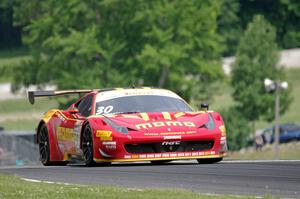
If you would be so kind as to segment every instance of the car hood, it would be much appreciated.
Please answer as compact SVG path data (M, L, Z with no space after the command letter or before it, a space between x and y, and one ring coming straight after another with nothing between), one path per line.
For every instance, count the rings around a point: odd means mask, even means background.
M155 112L151 113L142 113L126 114L108 115L104 115L105 118L112 121L118 125L126 127L130 130L145 132L169 132L192 131L197 129L205 124L209 121L209 116L207 112Z

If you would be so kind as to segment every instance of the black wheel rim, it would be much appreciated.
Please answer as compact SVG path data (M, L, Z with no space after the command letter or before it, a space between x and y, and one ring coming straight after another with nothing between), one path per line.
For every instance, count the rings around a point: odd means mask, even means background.
M46 127L42 127L42 128L39 134L39 147L40 159L42 163L46 163L48 161L49 157L49 144L48 133Z
M86 161L89 162L91 162L93 159L93 146L91 134L92 133L90 128L88 127L84 130L82 142L84 156Z

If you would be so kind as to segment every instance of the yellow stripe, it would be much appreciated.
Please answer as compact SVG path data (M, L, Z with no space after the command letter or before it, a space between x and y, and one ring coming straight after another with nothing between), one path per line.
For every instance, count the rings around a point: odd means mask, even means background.
M182 116L186 114L184 112L180 112L173 115L175 116L173 117L178 118Z
M43 117L43 121L46 123L48 123L48 122L52 117L55 113L59 111L58 109L51 109L53 110L49 110Z
M171 120L171 115L167 112L162 112L163 116L165 120Z
M141 118L135 115L131 115L123 114L122 116L125 118L132 118L139 119Z
M146 158L128 159L100 159L94 158L94 161L97 162L129 162L142 161L146 161L163 160L180 160L195 159L212 158L221 158L226 156L224 155L208 155L204 156L197 156L181 157L157 158Z
M150 120L148 114L146 113L140 113L141 116L144 121L149 121Z

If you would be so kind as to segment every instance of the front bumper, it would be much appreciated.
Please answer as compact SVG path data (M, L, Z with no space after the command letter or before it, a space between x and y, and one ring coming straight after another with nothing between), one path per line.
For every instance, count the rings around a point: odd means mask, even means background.
M221 158L226 156L227 150L226 137L221 137L220 132L210 132L208 133L203 133L200 135L196 133L187 135L185 134L167 137L165 136L139 136L119 134L113 134L110 140L104 141L99 140L94 143L94 162L129 162L144 161L167 160L183 160L190 159L213 158ZM175 143L181 143L178 145L171 145ZM171 144L169 145L163 145L163 143ZM143 148L139 147L141 146L146 146ZM202 143L202 145L196 146Z

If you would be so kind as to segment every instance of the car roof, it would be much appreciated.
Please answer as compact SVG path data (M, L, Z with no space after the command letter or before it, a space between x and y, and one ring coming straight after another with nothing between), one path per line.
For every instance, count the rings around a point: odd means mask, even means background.
M103 101L116 98L132 96L150 95L163 96L170 97L179 99L183 99L182 98L178 96L178 95L171 91L166 89L155 88L147 87L142 87L140 88L118 88L102 90L98 91L96 98L96 102Z

